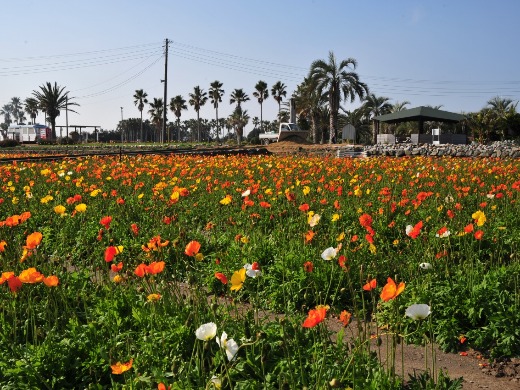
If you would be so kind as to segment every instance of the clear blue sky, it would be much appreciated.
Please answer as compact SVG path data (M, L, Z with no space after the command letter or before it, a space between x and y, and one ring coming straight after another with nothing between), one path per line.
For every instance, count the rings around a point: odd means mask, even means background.
M520 53L518 47L520 0L439 0L359 1L337 0L164 0L136 1L132 0L76 1L1 0L2 17L0 24L0 107L9 102L12 97L26 98L47 81L66 87L79 104L78 113L69 115L69 124L99 125L108 130L115 129L123 111L124 118L140 116L132 98L136 89L144 89L150 98L163 96L164 60L162 54L165 37L171 40L168 69L168 99L180 93L186 100L197 84L207 92L211 81L222 81L225 95L219 110L219 117L228 116L232 111L228 95L236 88L243 88L252 99L244 106L251 118L260 115L260 107L252 95L256 82L265 80L270 87L279 80L286 84L289 97L308 71L313 60L327 58L331 49L339 60L354 57L358 62L357 73L376 95L389 97L392 102L408 100L410 108L421 105L441 105L444 110L459 112L478 111L495 95L520 100ZM277 105L273 98L264 101L264 119L272 120L276 118ZM201 109L201 117L210 119L216 116L210 101ZM195 112L190 105L180 119L196 118ZM357 102L342 105L348 110L360 106ZM56 123L65 124L64 112ZM41 113L37 119L42 124L44 119Z

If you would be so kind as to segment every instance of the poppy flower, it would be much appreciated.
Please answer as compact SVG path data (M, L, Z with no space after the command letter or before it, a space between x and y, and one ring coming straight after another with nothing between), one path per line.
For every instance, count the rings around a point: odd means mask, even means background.
M106 248L104 257L106 262L111 262L115 257L117 255L123 251L123 246L110 246Z
M112 272L118 273L117 272L121 271L122 267L123 267L123 263L121 262L116 265L117 264L112 264L111 267Z
M303 266L305 271L305 272L309 272L309 273L313 271L313 263L309 261L305 262Z
M63 216L66 210L66 208L62 205L58 205L54 207L54 212L58 214Z
M416 225L412 226L413 225L407 225L406 228L406 234L413 239L416 239L419 235L423 226L423 222L421 221L419 221Z
M449 230L445 226L443 227L437 231L436 236L437 237L441 238L445 238L449 236L451 234Z
M326 307L321 306L323 307L318 307L315 309L311 309L308 314L308 316L303 323L302 326L306 328L310 328L314 327L320 323L325 319L327 310Z
M260 270L258 262L254 262L251 264L248 263L244 265L244 269L246 270L246 275L253 278L257 278L256 277L261 275L261 270Z
M142 278L143 277L145 276L147 272L147 268L146 264L142 263L136 267L136 268L134 272L135 275Z
M464 227L464 231L465 233L469 233L473 232L474 228L473 224L469 224Z
M160 300L162 296L160 294L152 293L147 296L147 301L150 302L156 302Z
M232 201L232 197L230 195L226 195L223 199L219 201L220 204L225 205L229 205Z
M39 232L35 232L26 237L26 244L25 248L28 249L36 249L41 242L43 235Z
M189 256L194 256L199 252L201 245L198 241L190 241L186 246L185 250L185 254Z
M227 284L228 282L227 278L224 274L220 272L217 272L214 274L215 278L216 278L222 282L223 284Z
M7 245L6 241L5 240L1 240L3 241L0 241L0 252L5 252L5 248Z
M151 263L146 267L146 271L147 273L152 275L157 274L163 272L165 266L165 262L163 261L155 262L155 261Z
M322 217L318 214L313 213L309 213L308 219L308 223L310 227L315 227L319 222L321 218Z
M122 363L118 361L118 362L110 366L112 370L112 374L119 375L124 373L132 368L133 360L134 359L130 359L130 361L126 363Z
M271 204L267 202L263 201L258 204L263 208L270 208L271 206Z
M311 230L310 230L306 233L305 234L305 242L306 244L312 241L312 240L315 235L315 233Z
M243 268L235 272L232 276L231 281L232 286L231 287L231 291L236 291L240 290L243 286L244 281L245 283L246 270L247 269Z
M342 322L345 327L350 323L351 315L353 315L349 312L345 310L344 310L340 313L340 317L339 318L341 322Z
M362 227L366 228L371 226L373 222L373 220L371 216L369 214L365 213L366 214L362 214L359 218L359 221Z
M405 288L405 284L406 283L402 282L397 286L395 282L392 278L388 277L387 282L387 283L383 288L381 295L382 300L386 302L390 300L395 299Z
M216 336L217 330L217 325L212 322L201 325L195 332L196 338L202 341L206 341L210 340Z
M58 285L59 281L58 277L54 275L53 275L46 277L43 279L43 283L48 287L54 287Z
M101 218L100 222L101 226L102 224L106 230L108 230L112 221L112 217L110 216L105 216Z
M340 255L338 259L338 263L340 267L344 268L346 263L347 259L344 255Z
M480 210L478 210L478 211L472 214L472 218L476 221L477 226L479 226L479 227L484 225L487 219L486 218L485 213Z
M406 309L405 314L407 316L413 319L413 320L417 320L424 319L429 316L431 312L430 308L431 307L426 304L413 304Z
M44 278L44 275L42 274L33 267L27 269L22 271L19 276L19 278L22 283L26 283L31 284L42 282Z
M77 205L76 204L75 210L80 213L82 213L86 212L87 206L86 204L82 203Z
M308 212L310 208L311 207L307 204L305 203L301 205L300 205L298 209L303 212Z
M364 285L363 285L362 289L366 291L370 291L376 288L377 284L377 280L375 279L373 279L369 281Z
M223 332L220 338L217 338L216 341L219 346L225 350L228 361L232 361L239 349L239 347L237 343L232 339L228 339L227 334L226 332Z
M336 257L337 253L337 252L336 248L330 247L329 247L322 252L321 256L323 260L331 260Z
M476 231L474 235L475 239L480 240L481 240L484 234L485 233L481 230L477 230L479 231Z
M139 232L139 228L137 224L136 223L132 223L131 225L131 229L134 236L137 236Z
M15 293L22 287L22 283L18 276L13 276L7 280L8 286L11 291L11 292Z

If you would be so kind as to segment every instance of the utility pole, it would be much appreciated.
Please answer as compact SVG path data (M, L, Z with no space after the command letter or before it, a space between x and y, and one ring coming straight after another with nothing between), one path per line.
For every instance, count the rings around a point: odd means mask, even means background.
M121 108L121 143L123 143L123 107L119 107Z
M169 41L167 37L165 40L165 59L164 80L164 92L163 113L162 139L164 144L166 137L166 136L167 104L167 83L168 53L168 49Z

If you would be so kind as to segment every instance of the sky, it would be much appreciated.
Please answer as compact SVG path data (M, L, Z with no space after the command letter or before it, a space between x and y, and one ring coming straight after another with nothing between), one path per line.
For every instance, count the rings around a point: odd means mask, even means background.
M136 90L143 89L151 100L162 97L165 62L164 49L165 39L169 39L167 101L179 94L187 100L196 85L207 91L214 80L222 81L225 94L219 108L219 117L228 117L235 106L229 104L230 92L241 87L252 99L243 106L251 118L260 116L260 105L252 95L257 81L264 80L269 88L279 80L286 85L288 99L307 74L314 60L327 60L330 51L340 60L354 58L357 62L356 72L374 94L390 98L391 103L409 101L408 108L424 105L439 106L444 110L461 113L481 110L495 95L515 101L520 100L520 51L518 47L520 0L400 0L396 1L376 0L152 0L148 1L120 0L66 0L0 0L2 15L0 26L0 108L14 97L25 99L47 82L64 87L78 104L77 113L69 113L69 125L101 126L103 130L114 130L121 119L140 118L140 113L132 98ZM275 120L279 104L270 96L263 104L263 120ZM209 100L200 112L201 118L215 119L215 110ZM182 114L181 120L196 118L196 113L190 105ZM359 107L360 101L342 103L346 111ZM57 120L58 125L65 125L65 112ZM37 122L44 123L44 114L39 114ZM170 112L167 117L173 122L175 116ZM251 120L245 133L253 128ZM148 118L146 106L142 117Z

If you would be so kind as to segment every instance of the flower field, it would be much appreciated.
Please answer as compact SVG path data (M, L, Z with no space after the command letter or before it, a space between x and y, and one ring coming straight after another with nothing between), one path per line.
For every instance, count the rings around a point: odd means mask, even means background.
M520 161L503 159L405 158L336 159L330 158L263 156L147 156L133 157L97 157L51 162L0 165L0 332L3 352L0 356L0 388L126 388L145 389L370 388L401 389L418 379L401 377L401 368L392 363L401 342L423 344L427 351L434 341L446 351L457 352L473 347L494 359L520 355ZM428 388L457 388L457 383L425 362ZM380 366L371 340L391 339L388 363ZM340 333L332 334L330 324L341 324Z

